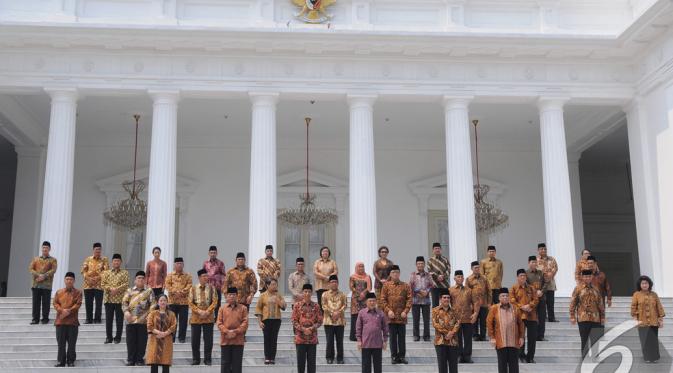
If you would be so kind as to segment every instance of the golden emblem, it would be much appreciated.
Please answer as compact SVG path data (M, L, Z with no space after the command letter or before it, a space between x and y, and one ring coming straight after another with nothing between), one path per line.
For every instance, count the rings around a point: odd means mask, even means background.
M337 0L291 0L297 7L301 7L301 11L294 16L296 17L304 22L317 24L326 22L332 18L332 15L326 12L326 8L334 4Z

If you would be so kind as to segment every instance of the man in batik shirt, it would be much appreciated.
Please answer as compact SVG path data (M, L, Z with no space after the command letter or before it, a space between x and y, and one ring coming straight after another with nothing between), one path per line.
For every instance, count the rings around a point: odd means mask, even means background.
M555 277L558 270L558 266L554 257L547 255L547 248L545 243L538 243L538 254L537 258L538 270L542 271L546 284L545 298L547 321L552 322L559 322L555 317L554 309L555 299L555 292L557 289L555 281Z
M254 296L258 288L256 276L252 270L246 266L246 262L245 253L239 252L236 256L236 267L229 270L225 278L222 289L233 287L237 288L237 302L245 306L248 310Z
M78 320L78 312L82 302L82 292L74 287L75 277L74 272L68 272L65 276L65 288L59 290L55 293L53 304L57 314L55 322L58 351L56 367L74 367L74 363L76 358L76 345L78 334L79 321Z
M323 321L323 315L318 304L311 300L313 288L311 284L306 284L302 286L303 297L302 301L294 304L291 318L295 337L294 340L296 347L298 373L303 373L307 370L310 373L316 373L316 347L318 343L318 330Z
M503 264L501 260L496 258L496 247L491 245L487 249L487 258L482 259L480 263L481 271L482 275L485 276L487 280L492 293L491 299L495 305L499 300L499 291L502 285L503 271Z
M305 261L303 257L298 257L296 260L296 271L291 273L288 277L288 286L289 290L293 297L293 303L300 302L303 298L303 285L307 284L311 284L311 280L309 275L305 271Z
M432 246L433 255L428 259L428 271L432 278L433 288L431 292L432 300L432 308L439 306L439 289L443 288L447 290L450 286L450 282L451 266L448 258L442 255L442 248L440 242L435 242Z
M197 272L198 280L198 285L191 287L189 294L188 303L191 310L191 320L190 318L191 329L192 365L200 365L200 342L201 336L203 333L204 347L204 361L205 365L212 365L212 359L213 338L214 310L220 302L214 287L208 283L208 274L206 270L201 269Z
M390 335L391 355L392 364L408 364L406 357L406 343L405 339L406 335L407 316L412 307L412 292L410 287L407 283L400 281L400 269L398 265L393 265L390 272L390 278L384 285L381 292L380 308L388 317Z
M432 309L432 323L435 330L435 338L434 343L436 351L438 363L438 373L458 373L458 364L459 344L457 336L459 332L461 324L459 315L449 306L451 301L449 290L442 288L439 290L440 300L440 305Z
M165 283L165 287L168 293L168 299L169 309L175 313L178 323L178 332L173 334L172 338L175 342L176 334L179 342L184 344L186 337L186 333L189 309L189 293L192 287L192 276L184 271L184 259L178 256L174 260L174 272L168 274Z
M592 285L593 277L593 272L590 268L581 271L581 283L574 290L571 296L570 308L570 321L572 325L578 324L581 341L582 360L586 355L591 348L593 358L595 353L594 344L604 335L605 313L605 309L602 295L599 290Z
M345 294L339 290L339 284L337 275L332 275L329 279L329 290L324 293L322 298L323 324L325 328L325 332L327 341L326 356L326 362L331 365L334 361L334 342L336 339L337 354L336 356L337 364L344 364L343 342L344 330L346 321L345 318L345 310L347 306L347 299Z
M281 264L279 260L273 258L273 254L274 250L272 245L266 245L265 250L265 257L258 260L257 267L257 271L259 278L260 289L260 293L266 292L266 281L272 279L278 281L281 273Z
M536 308L538 324L537 329L537 341L545 341L544 337L546 322L546 291L548 283L545 280L544 273L538 269L537 261L537 257L533 255L528 257L528 268L526 271L527 283L534 288L536 296L539 301Z
M226 276L225 266L223 262L217 258L218 251L216 246L211 245L208 251L209 259L203 262L203 269L207 271L209 284L217 291L218 301L214 310L214 317L217 318L217 314L222 300L222 288L225 276Z
M425 260L423 256L416 257L416 271L412 272L409 283L413 293L412 313L413 323L413 337L414 341L420 341L420 319L422 313L424 327L423 330L423 341L430 341L430 330L429 326L430 318L430 293L433 287L431 275L425 271Z
M525 341L520 350L519 358L522 362L531 363L535 363L534 357L536 348L538 321L537 312L537 308L539 301L537 294L538 289L528 284L526 271L523 269L517 269L517 283L510 289L510 300L513 305L520 309L521 315L526 331L526 339L528 339L528 349L527 353Z
M102 273L101 278L101 286L104 292L103 303L104 303L106 318L106 338L105 343L108 344L114 342L116 344L120 343L123 329L123 322L122 301L126 290L129 286L129 276L128 271L121 269L122 258L120 254L114 254L112 258L112 268ZM116 321L116 333L113 341L112 330L114 321Z
M32 319L31 324L37 324L41 321L42 324L47 324L49 320L51 293L54 273L57 271L57 260L49 255L51 246L49 241L43 241L41 249L41 255L37 257L33 258L29 266L29 271L32 278L32 284L31 288L32 296ZM43 316L40 321L40 314Z
M472 273L466 280L466 286L472 290L472 294L480 304L477 320L474 324L474 341L485 341L487 332L486 327L486 320L489 308L492 303L491 298L492 294L487 280L481 273L481 268L478 261L474 261L471 263Z
M460 328L457 336L459 345L460 363L474 363L471 358L472 352L472 340L474 324L478 316L480 303L478 298L473 295L472 290L468 287L464 286L464 274L462 270L456 270L454 274L455 285L449 289L451 300L451 307L455 312L460 321Z
M135 276L134 286L126 291L122 303L122 308L127 324L126 329L127 355L127 360L126 365L131 366L136 365L140 366L144 365L144 356L147 345L148 333L146 324L148 316L155 301L154 293L152 288L145 286L145 271L138 271Z
M103 298L104 292L101 286L101 273L109 268L108 259L107 257L102 256L102 245L97 242L93 244L93 254L85 259L81 267L81 273L83 276L83 288L85 303L86 317L85 324L98 323L102 323L101 318ZM95 313L94 310L94 302L95 304Z
M598 266L595 256L592 255L587 258L588 268L593 270L593 276L592 285L599 290L602 296L603 301L608 307L612 307L612 292L610 283L607 278L605 272L601 271Z

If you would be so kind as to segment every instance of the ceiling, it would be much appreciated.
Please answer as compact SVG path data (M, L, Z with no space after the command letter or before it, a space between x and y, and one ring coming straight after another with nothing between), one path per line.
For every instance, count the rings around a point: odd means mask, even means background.
M187 98L180 101L178 115L178 139L180 146L249 146L251 111L250 101L244 98L216 99ZM442 149L444 145L444 115L441 103L417 102L393 102L381 100L374 105L375 147L391 149ZM78 106L78 121L77 125L78 145L131 144L134 130L132 114L141 113L141 143L149 143L152 103L148 96L122 96L110 97L90 96L80 99ZM277 130L278 146L290 148L303 147L305 143L304 117L309 116L313 118L311 126L311 145L317 147L343 149L348 148L348 106L345 100L331 101L288 100L280 98L277 113ZM470 119L479 119L479 134L480 146L482 150L538 151L540 146L538 110L534 104L511 104L473 103L470 107ZM606 121L621 113L618 107L568 105L564 110L568 147L596 137ZM18 95L12 97L47 133L50 105L48 95Z

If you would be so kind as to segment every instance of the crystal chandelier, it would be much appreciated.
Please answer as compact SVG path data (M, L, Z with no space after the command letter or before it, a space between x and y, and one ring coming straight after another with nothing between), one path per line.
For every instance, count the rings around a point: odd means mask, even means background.
M312 118L305 118L306 126L306 192L299 195L300 203L300 207L284 209L278 214L278 218L284 225L305 226L331 224L336 224L338 220L338 215L334 209L322 208L316 206L314 202L317 195L309 193L309 125Z
M138 140L138 132L140 115L136 114L133 116L135 120L135 139L134 152L133 175L133 181L124 181L122 184L123 189L129 194L129 198L116 202L106 211L103 214L106 224L114 226L132 231L140 229L146 225L147 209L146 202L139 198L139 194L144 190L145 184L141 181L136 179L137 162Z
M481 185L479 177L478 140L477 131L478 120L473 120L475 139L475 154L476 174L477 182L474 186L475 212L475 219L477 231L484 234L489 235L505 229L509 224L509 217L499 208L487 200L487 195L490 189L489 185Z

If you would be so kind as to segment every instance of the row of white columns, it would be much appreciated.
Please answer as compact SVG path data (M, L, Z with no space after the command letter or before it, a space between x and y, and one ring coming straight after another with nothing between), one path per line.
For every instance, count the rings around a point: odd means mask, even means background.
M48 90L52 99L49 138L42 211L41 239L52 242L52 255L57 259L62 270L68 270L72 204L77 92L73 89ZM468 269L471 261L478 259L473 198L473 180L470 138L469 105L473 97L447 97L443 99L445 115L448 220L449 230L450 258L453 268ZM366 268L371 268L377 256L376 191L374 152L373 109L377 95L349 95L347 99L350 113L349 168L350 268L356 260L365 262ZM146 259L151 259L151 250L155 245L162 248L162 256L170 260L174 255L174 232L175 218L177 113L179 97L178 91L152 91L153 115L148 194L148 218L146 236ZM563 274L572 271L575 258L571 200L563 116L563 99L539 99L546 233L550 253L555 256ZM264 245L276 243L276 109L279 93L250 93L252 108L248 260L252 263L264 256ZM560 294L567 294L574 284L559 277L557 284ZM55 276L55 288L62 286L62 276Z

